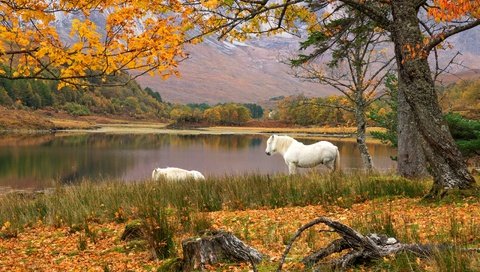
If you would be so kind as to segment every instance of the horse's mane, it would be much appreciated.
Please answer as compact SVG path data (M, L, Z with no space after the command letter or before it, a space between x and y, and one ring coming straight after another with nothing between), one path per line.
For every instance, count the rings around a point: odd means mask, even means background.
M289 136L277 136L276 143L276 148L279 153L284 154L293 141L297 141L295 139Z

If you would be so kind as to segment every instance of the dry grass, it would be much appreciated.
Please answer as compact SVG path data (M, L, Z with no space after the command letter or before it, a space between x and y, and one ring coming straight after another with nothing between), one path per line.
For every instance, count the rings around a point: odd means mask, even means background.
M419 198L429 186L429 182L409 181L393 176L358 175L267 176L228 177L197 182L174 183L161 181L152 183L148 181L130 184L116 182L95 184L86 182L77 186L59 187L50 193L37 195L13 194L0 197L0 238L0 271L21 271L31 269L38 271L62 271L66 270L83 271L155 271L163 262L151 260L148 249L119 240L126 221L151 217L161 211L165 212L175 227L173 238L177 246L177 254L181 256L180 242L184 239L196 235L195 228L185 228L194 223L193 218L204 218L210 223L201 227L227 230L269 256L259 267L259 271L272 271L292 234L298 227L319 216L326 216L350 226L364 233L391 233L403 242L446 243L458 246L479 247L480 228L477 215L480 211L479 198L469 198L447 203L422 203ZM405 262L392 257L383 260L366 269L380 271L478 271L479 265L476 256L459 254L441 259L418 260L414 258ZM325 226L319 226L301 237L294 245L284 271L301 271L300 258L333 240L336 236L327 232L318 232ZM245 263L209 267L209 271L249 271L249 265ZM412 265L420 269L411 270Z
M74 117L62 112L57 112L45 110L33 111L16 110L0 108L0 129L9 130L68 130L98 132L107 133L165 133L188 134L249 134L272 133L288 134L294 136L300 136L303 138L316 138L321 137L326 140L331 139L345 138L346 141L352 141L356 140L351 136L356 132L356 127L288 127L284 124L280 124L276 122L265 121L253 122L253 126L238 127L230 126L216 126L197 129L167 129L167 123L154 120L138 120L119 117L100 116L96 115L78 117ZM383 131L384 128L372 127L367 129L367 133L371 131ZM372 142L377 141L369 139Z
M95 124L95 123L83 120L64 119L56 118L51 118L50 121L54 124L55 128L60 129L90 129L94 128Z
M58 112L51 110L41 110L33 111L27 110L9 109L4 107L0 107L0 130L6 130L13 131L22 130L20 131L31 130L37 131L44 130L91 130L104 127L110 127L115 132L123 130L126 132L133 129L156 129L163 128L167 125L156 120L134 120L118 116L105 116L93 115L89 116L75 117L63 112Z
M19 130L50 130L55 127L54 123L42 116L34 113L30 111L22 110L11 110L0 106L0 129Z
M334 135L343 134L352 134L356 132L356 127L297 127L291 128L287 127L275 128L267 127L269 128L261 127L232 127L224 126L222 127L210 127L209 130L216 130L220 129L234 131L249 131L261 133L282 133L305 134L330 134ZM376 127L367 127L367 133L374 131L384 131L384 128Z

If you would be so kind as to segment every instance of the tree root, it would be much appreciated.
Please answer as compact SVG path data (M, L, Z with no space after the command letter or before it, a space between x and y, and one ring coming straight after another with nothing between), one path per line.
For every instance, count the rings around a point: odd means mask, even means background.
M320 217L299 228L288 244L281 258L277 271L281 271L287 255L294 241L299 237L302 232L311 227L318 224L325 224L331 228L342 237L335 240L325 247L314 253L304 258L302 261L306 266L312 266L323 259L333 254L349 249L347 253L327 263L335 268L346 268L355 264L367 262L403 252L409 252L421 257L427 257L433 255L436 251L449 248L447 245L437 245L405 244L401 243L396 239L385 235L369 234L365 236L353 229L343 224L325 217Z

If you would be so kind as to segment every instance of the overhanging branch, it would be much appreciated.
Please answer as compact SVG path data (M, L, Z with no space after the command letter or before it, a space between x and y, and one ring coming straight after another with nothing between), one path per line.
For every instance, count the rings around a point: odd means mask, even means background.
M427 53L431 51L432 49L451 36L475 27L479 25L480 25L480 19L477 19L467 24L460 26L458 26L448 31L442 33L432 38L428 44L426 45L424 49Z

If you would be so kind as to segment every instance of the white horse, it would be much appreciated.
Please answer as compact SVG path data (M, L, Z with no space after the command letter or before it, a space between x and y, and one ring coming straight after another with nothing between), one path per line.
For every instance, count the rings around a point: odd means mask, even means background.
M168 167L166 168L157 168L153 170L152 175L152 179L154 180L158 180L162 178L169 180L178 181L191 179L196 180L205 180L205 178L199 171L193 170L187 170L179 168L173 167Z
M314 167L320 164L323 164L333 171L339 168L340 158L338 147L327 141L320 141L309 145L305 145L291 137L287 136L281 136L273 134L267 141L267 146L265 151L268 156L279 152L283 157L288 167L289 173L291 175L297 173L297 167L306 168Z

